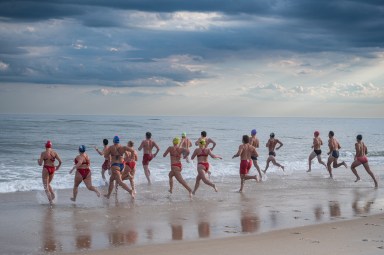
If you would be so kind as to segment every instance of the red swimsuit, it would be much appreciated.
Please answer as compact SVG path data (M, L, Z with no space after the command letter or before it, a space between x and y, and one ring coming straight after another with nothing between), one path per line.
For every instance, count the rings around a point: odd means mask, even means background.
M206 169L204 169L207 173L209 170L209 168L210 166L208 162L199 162L198 164L203 166ZM202 149L201 153L196 156L199 157L206 157L209 155L205 153L204 149Z
M88 168L78 168L77 170L81 175L84 181L85 178L86 179L90 172L90 169ZM85 162L82 163L82 165L86 165L88 166L90 165L90 161L89 160L85 158ZM76 159L74 161L76 165L79 162Z
M54 173L56 169L56 167L55 166L51 166L45 165L42 167L46 168L49 174L50 175L54 174ZM53 163L55 162L55 157L51 157L51 158L48 159ZM49 158L45 159L45 160L49 160L47 159ZM50 156L52 156L51 153Z

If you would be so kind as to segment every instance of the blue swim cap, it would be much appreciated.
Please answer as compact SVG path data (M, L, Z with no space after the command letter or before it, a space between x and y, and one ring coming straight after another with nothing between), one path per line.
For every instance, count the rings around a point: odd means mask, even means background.
M251 131L251 135L256 135L257 132L256 129L254 129Z
M79 151L80 153L84 153L86 150L86 149L85 145L81 145L80 147L79 145Z
M113 141L113 143L118 144L119 142L119 137L118 136L114 136Z

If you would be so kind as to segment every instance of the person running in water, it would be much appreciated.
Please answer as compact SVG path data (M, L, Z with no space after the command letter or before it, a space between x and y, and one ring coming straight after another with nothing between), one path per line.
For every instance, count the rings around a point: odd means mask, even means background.
M373 173L370 169L370 167L368 163L368 159L366 155L367 153L367 149L366 145L362 142L363 137L359 134L356 138L357 142L355 144L355 151L356 149L355 159L351 166L352 171L356 177L356 178L355 182L359 182L360 178L356 170L356 167L360 166L362 164L364 167L367 173L370 175L374 182L375 188L378 188L378 183Z
M173 146L169 146L165 152L164 151L163 157L166 157L169 153L170 157L171 169L168 176L169 176L169 184L170 188L169 191L172 195L173 189L173 177L175 177L178 182L188 191L190 199L191 197L192 199L192 189L191 189L183 178L181 173L182 171L182 167L181 158L184 153L184 158L189 155L189 150L179 147L180 138L176 137L173 140Z
M108 145L108 139L103 139L103 149L101 152L95 145L94 147L96 151L97 151L99 155L104 156L104 157L104 161L101 168L102 169L101 172L102 178L105 183L105 185L109 185L108 184L107 180L105 176L105 172L108 170L110 170L110 158L106 157L104 155L105 151L107 150L109 146Z
M265 146L268 147L269 153L269 155L266 162L266 167L264 171L263 171L265 174L269 166L270 161L271 162L276 166L281 167L284 172L284 166L280 165L282 164L277 163L275 158L276 156L275 149L278 150L283 146L283 143L277 139L275 139L275 134L273 133L270 134L270 138ZM279 144L279 145L276 149L276 145Z
M321 156L322 151L321 150L321 145L323 145L323 143L319 135L320 135L319 131L315 131L314 134L314 136L312 148L314 149L309 156L308 161L308 165L309 167L307 172L311 172L312 159L313 160L316 156L318 161L318 162L323 165L327 168L326 164L322 161Z
M110 157L111 157L111 164L112 176L111 174L109 185L108 192L105 196L108 200L113 190L114 185L114 181L117 181L116 185L119 185L130 194L133 199L135 196L131 189L128 186L128 185L123 182L122 177L122 173L124 169L125 165L124 164L124 155L127 151L133 153L135 153L133 149L126 146L119 145L120 141L119 136L115 136L113 139L113 145L108 148L105 153L105 156Z
M198 174L196 178L195 186L193 191L192 193L194 196L199 186L201 180L207 185L212 187L216 192L218 191L215 184L214 184L209 180L207 179L206 174L208 174L210 165L209 164L208 160L208 156L215 158L222 159L222 157L213 154L211 150L212 149L206 148L206 142L203 138L199 143L199 148L196 148L191 157L191 161L192 160L196 157L197 157L197 170Z
M189 149L192 145L192 143L188 137L187 138L186 132L183 132L182 135L181 141L179 146L184 149L189 150ZM185 157L185 155L183 155L185 158L187 163L189 163L189 156Z
M89 156L85 153L86 149L85 145L80 145L78 151L79 151L79 155L75 158L74 162L75 164L68 174L71 174L75 169L77 170L75 175L74 182L73 193L73 197L69 199L75 202L77 197L79 184L80 186L81 182L83 182L89 190L95 192L99 198L100 194L96 187L95 188L92 184L91 172L90 167L90 161Z
M239 190L240 194L243 190L245 180L253 179L257 181L258 181L257 177L256 175L252 176L248 175L249 171L252 166L252 158L250 157L254 156L257 157L258 155L254 146L250 145L249 140L249 136L247 135L243 135L242 139L242 143L239 147L238 152L231 158L239 157L240 155L240 167L239 174L240 172L241 185Z
M333 163L333 168L337 168L343 165L347 168L347 164L344 161L340 163L337 163L337 161L339 157L339 149L341 149L341 147L338 141L334 137L334 133L333 131L329 131L329 137L328 144L329 150L328 154L329 156L327 164L327 168L330 175L330 178L333 178L332 170L332 166L331 166Z
M41 166L43 165L42 174L42 180L44 189L48 199L50 205L52 206L55 196L54 191L51 185L51 183L53 179L55 171L59 169L62 163L62 161L57 152L52 149L52 145L51 141L48 140L45 145L45 151L41 153L40 157L38 160L38 165ZM56 166L54 165L56 159L58 161L58 165Z
M250 142L249 142L255 149L259 148L259 140L256 136L257 132L256 129L253 129L251 132ZM257 156L251 156L251 158L253 162L253 164L257 170L259 174L259 178L260 182L262 180L262 176L260 168L257 161Z
M130 148L134 150L134 152L133 153L128 151L125 152L124 163L125 161L125 167L123 171L122 180L126 180L128 179L130 181L131 187L133 193L136 194L135 184L134 182L134 178L136 170L136 161L138 160L138 156L136 150L134 149L134 145L133 141L129 141L127 145Z
M155 158L158 153L160 149L156 142L151 139L152 134L150 132L146 132L146 139L142 141L142 142L138 149L140 152L143 148L143 158L142 162L144 170L145 175L147 179L149 186L151 183L150 177L149 162L154 158ZM153 148L156 148L156 151L153 155L152 152Z

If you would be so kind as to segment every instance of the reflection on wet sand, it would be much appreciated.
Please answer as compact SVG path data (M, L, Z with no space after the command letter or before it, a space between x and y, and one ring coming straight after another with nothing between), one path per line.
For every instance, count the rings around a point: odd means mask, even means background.
M59 242L55 239L56 235L54 219L54 210L50 208L46 208L46 209L42 222L42 234L41 238L42 242L42 251L45 252L58 252L62 250L62 246L60 242Z
M374 203L376 199L376 190L373 191L361 192L358 190L354 190L354 200L352 204L353 212L354 210L355 215L365 214L370 212L372 204L374 204ZM361 198L365 196L364 200Z
M76 234L76 246L77 250L85 250L90 249L92 245L91 228L90 223L87 218L86 212L82 212L75 208L73 208L73 218L72 222L74 222L73 227Z
M210 226L209 222L202 221L198 223L198 233L200 238L206 238L210 237Z
M341 216L341 212L339 202L335 201L329 201L329 205L330 215L332 217L339 217Z
M314 212L315 218L317 221L321 221L322 219L323 214L324 216L324 212L321 206L319 206L321 205L317 206L314 208Z
M108 235L109 242L112 246L129 245L135 244L137 241L138 236L137 232L133 229L125 229L122 227L117 227L113 229L112 228Z
M253 233L257 231L259 229L260 225L260 220L258 216L254 213L248 210L245 210L241 212L241 222L242 232L245 233Z
M183 229L182 225L176 224L171 224L172 234L172 240L182 240L183 238Z

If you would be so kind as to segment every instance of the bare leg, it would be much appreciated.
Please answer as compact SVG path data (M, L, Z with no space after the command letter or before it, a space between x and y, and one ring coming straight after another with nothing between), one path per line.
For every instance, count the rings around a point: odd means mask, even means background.
M196 178L195 186L193 191L192 194L195 195L195 193L197 190L199 186L201 178L199 174L198 174Z
M108 183L105 176L105 173L107 169L102 169L101 172L102 178L105 183L106 186Z
M50 205L52 205L52 201L53 199L51 195L52 193L50 192L49 185L49 176L48 171L44 168L43 167L42 176L42 180L44 189L48 199Z
M316 153L315 152L311 152L310 156L309 154L308 163L308 167L309 167L307 171L307 172L311 172L311 168L312 160L316 157Z
M374 182L375 186L375 188L378 188L378 183L372 171L371 171L368 163L364 163L363 165L367 173L370 175Z
M151 185L150 174L149 165L143 165L145 175L147 179L148 183L148 185Z
M85 184L88 189L88 190L92 191L96 193L99 198L100 196L100 194L96 187L93 186L92 183L91 173L89 173L87 177L83 180Z
M323 166L327 168L326 164L323 162L320 155L318 155L317 158L319 163L323 165Z
M351 168L352 172L353 172L356 177L355 183L356 182L360 180L360 178L356 170L356 167L360 165L361 163L358 161L356 160L352 163Z
M264 173L264 175L269 167L269 164L271 160L269 157L266 162L266 167L264 171L263 171Z
M52 187L50 183L52 182L54 176L54 172L53 174L49 175L48 182L48 187L51 197L53 203L54 198L55 200L55 195Z
M257 160L253 160L253 163L259 174L260 181L261 179L262 181L262 176L260 168L258 164Z
M333 178L332 169L331 165L335 159L331 156L328 158L327 167L327 169L330 175L330 178Z
M172 195L173 189L173 180L174 174L172 170L169 172L169 184L170 188L169 191Z
M73 193L73 197L71 198L70 199L75 202L77 197L78 191L78 187L83 180L81 174L80 174L77 172L76 171L74 182Z
M108 199L109 199L111 194L113 190L114 184L115 176L113 173L110 178L109 183L108 191L107 195L103 195Z
M131 189L122 181L121 174L119 170L113 170L113 174L115 175L116 185L119 185L125 190L129 193L130 193L132 198L134 198L134 195Z
M274 157L272 160L272 162L274 165L279 167L282 168L283 172L284 170L284 166L280 165L282 164L277 163L277 162Z
M189 197L192 198L192 189L191 189L183 178L180 171L176 170L175 172L174 170L174 174L177 181L184 186L184 187L189 193Z
M337 163L337 158L333 163L333 168L337 168L343 165L347 168L347 166L345 162L344 161L340 163Z
M257 181L257 177L256 175L252 176L241 174L240 173L241 182L241 186L239 192L242 192L244 185L244 183L246 180L253 179Z

